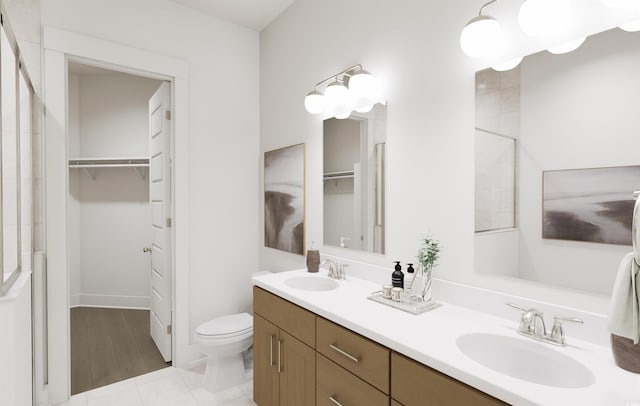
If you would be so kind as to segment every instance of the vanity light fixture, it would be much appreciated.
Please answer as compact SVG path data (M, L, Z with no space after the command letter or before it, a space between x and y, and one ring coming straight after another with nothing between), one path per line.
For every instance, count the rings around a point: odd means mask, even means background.
M521 5L518 16L518 21L521 28L527 35L538 37L556 35L566 29L572 18L572 9L571 0L527 0Z
M635 32L640 31L640 20L636 20L625 24L620 25L619 28L625 31L630 32Z
M460 36L460 45L463 51L468 55L472 57L482 57L493 54L500 50L503 44L503 33L497 20L491 16L483 15L484 9L499 0L491 0L481 7L477 16L470 20L463 29Z
M377 81L373 75L367 71L363 69L362 65L357 64L341 72L331 76L317 83L312 91L307 94L304 102L306 110L312 114L330 113L339 119L344 119L348 118L353 110L360 112L366 112L370 111L375 103L379 102L380 95ZM324 90L324 95L319 88L328 82Z
M499 72L503 71L507 71L513 69L519 65L523 59L523 57L519 57L508 61L498 64L491 66L492 69Z
M555 54L562 54L574 51L582 45L586 39L586 37L580 37L582 38L575 39L547 49L550 53Z

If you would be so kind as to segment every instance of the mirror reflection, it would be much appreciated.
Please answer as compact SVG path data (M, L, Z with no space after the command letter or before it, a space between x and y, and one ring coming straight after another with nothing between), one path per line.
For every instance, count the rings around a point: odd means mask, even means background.
M386 135L386 106L377 103L370 112L364 113L353 112L348 119L331 118L324 121L323 134L323 169L324 245L341 247L381 254L385 253L385 157Z
M640 88L640 47L639 34L614 29L589 37L577 51L561 55L554 55L546 51L527 56L517 68L502 73L489 69L476 73L475 200L476 246L475 266L479 272L525 279L543 283L610 295L620 259L630 250L631 220L634 190L640 190L639 152L640 148L640 122L638 92ZM629 238L619 238L620 233L628 233Z

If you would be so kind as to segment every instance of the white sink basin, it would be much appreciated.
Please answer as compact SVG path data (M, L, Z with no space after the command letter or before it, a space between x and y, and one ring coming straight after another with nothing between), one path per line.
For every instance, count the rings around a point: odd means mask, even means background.
M584 365L554 349L547 348L545 344L518 338L492 334L475 333L461 336L457 339L456 344L465 355L486 367L498 372L518 379L549 386L565 388L578 388L590 386L595 382L594 376Z
M303 276L297 276L289 278L284 281L285 285L295 289L303 290L308 291L328 291L333 290L339 287L339 283L335 280L323 277Z

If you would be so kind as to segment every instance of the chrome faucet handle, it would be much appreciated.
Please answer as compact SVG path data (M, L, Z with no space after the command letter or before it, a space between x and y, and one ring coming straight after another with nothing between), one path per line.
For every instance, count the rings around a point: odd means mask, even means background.
M542 336L546 335L546 327L544 321L542 312L534 308L526 308L507 301L506 305L514 308L522 312L520 323L518 330L519 332L537 336Z
M549 338L553 343L565 346L566 342L564 332L561 321L574 322L572 323L584 324L583 320L578 318L564 317L558 316L554 316L554 321L551 333Z

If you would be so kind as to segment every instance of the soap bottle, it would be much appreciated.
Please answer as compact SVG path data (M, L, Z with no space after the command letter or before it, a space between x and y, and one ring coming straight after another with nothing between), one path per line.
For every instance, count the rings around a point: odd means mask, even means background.
M405 284L405 292L410 294L412 291L416 278L415 269L413 268L413 264L409 263L408 262L407 273L407 284Z
M307 249L306 263L307 267L307 271L311 273L315 273L319 271L320 257L319 250L315 249L313 241L311 247L308 251Z
M400 261L395 261L396 265L395 266L395 270L392 274L392 286L395 287L403 288L404 286L404 275L401 269Z

